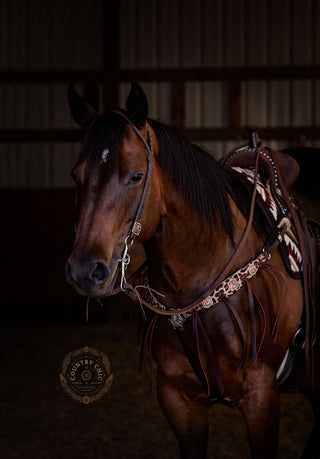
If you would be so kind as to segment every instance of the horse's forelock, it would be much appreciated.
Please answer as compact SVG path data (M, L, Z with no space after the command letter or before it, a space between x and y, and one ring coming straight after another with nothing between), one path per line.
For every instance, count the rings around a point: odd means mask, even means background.
M84 143L84 149L89 156L89 158L95 162L105 162L108 155L119 151L122 146L124 138L128 137L129 133L127 124L116 112L107 112L104 114L99 116L92 124L88 130Z

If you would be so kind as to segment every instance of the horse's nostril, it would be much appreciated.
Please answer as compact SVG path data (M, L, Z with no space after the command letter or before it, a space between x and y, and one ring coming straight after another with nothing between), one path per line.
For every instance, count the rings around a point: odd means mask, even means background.
M90 278L96 283L103 283L109 276L109 269L107 265L104 261L101 260L96 262L94 268L90 274Z

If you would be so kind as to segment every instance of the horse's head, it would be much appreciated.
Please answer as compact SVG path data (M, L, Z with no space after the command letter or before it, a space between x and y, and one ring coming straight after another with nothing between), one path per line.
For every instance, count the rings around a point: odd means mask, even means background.
M129 245L136 235L141 241L150 238L158 225L160 217L160 192L156 167L152 171L152 142L157 150L156 138L150 131L147 121L148 106L145 94L137 84L133 84L126 105L127 111L115 111L99 115L78 95L72 86L69 89L69 104L74 118L87 132L80 157L71 173L77 185L77 199L78 213L74 249L66 264L66 279L80 293L86 296L99 297L108 295L116 282L119 262L123 255L125 244ZM140 219L143 226L139 235Z

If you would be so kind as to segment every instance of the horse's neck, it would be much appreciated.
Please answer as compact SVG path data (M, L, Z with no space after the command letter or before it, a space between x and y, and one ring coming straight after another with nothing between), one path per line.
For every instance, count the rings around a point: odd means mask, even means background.
M166 211L162 218L160 226L154 238L146 244L146 250L150 266L150 283L152 287L165 295L165 304L183 306L194 301L210 288L214 281L222 271L234 251L234 244L230 241L222 224L213 224L209 230L193 209L181 200L179 205L175 205L175 199L166 204ZM245 223L243 217L231 202L235 217L238 221L235 237L236 241L240 239Z

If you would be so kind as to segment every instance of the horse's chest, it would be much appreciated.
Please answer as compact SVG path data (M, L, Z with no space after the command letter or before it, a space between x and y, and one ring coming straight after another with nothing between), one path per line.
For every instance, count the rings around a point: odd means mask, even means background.
M192 328L192 323L187 322L183 332L184 336L179 335L180 331L174 331L169 323L167 319L161 319L154 336L152 346L152 355L158 366L165 375L168 380L178 391L185 394L188 398L193 399L201 396L205 396L207 400L216 398L215 393L220 400L220 391L217 382L217 377L216 370L212 364L211 359L201 341L199 344ZM238 379L233 371L229 371L234 367L234 357L229 345L223 346L215 346L216 357L219 364L219 372L222 378L228 381L228 393L233 400L239 399L241 390ZM208 395L208 387L205 379L207 375L211 394ZM165 340L162 338L166 336Z

